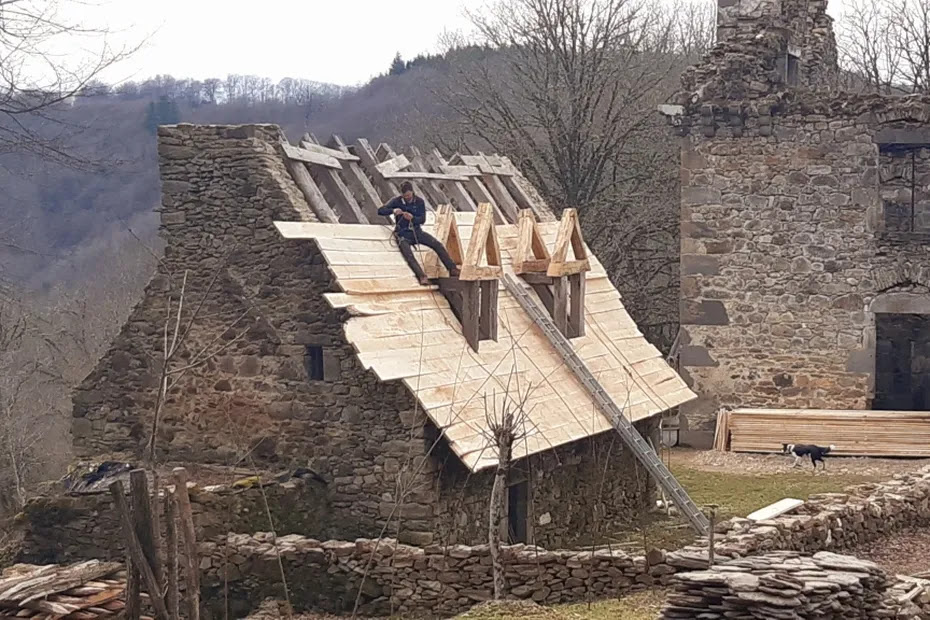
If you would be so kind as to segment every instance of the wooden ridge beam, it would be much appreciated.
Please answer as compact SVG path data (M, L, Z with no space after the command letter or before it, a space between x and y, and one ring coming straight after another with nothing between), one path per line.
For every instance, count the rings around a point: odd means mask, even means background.
M426 172L408 170L384 174L385 178L392 179L426 180L439 181L457 181L462 182L467 181L467 177L440 173Z
M376 156L380 163L384 163L391 160L398 160L399 163L406 162L405 168L410 166L410 160L404 155L398 155L388 143L381 143L376 152ZM430 195L422 191L420 185L411 181L415 194L419 195L424 201L427 211L434 211L435 203ZM385 171L379 168L379 174L388 181L392 180L384 177ZM399 158L403 157L402 162Z

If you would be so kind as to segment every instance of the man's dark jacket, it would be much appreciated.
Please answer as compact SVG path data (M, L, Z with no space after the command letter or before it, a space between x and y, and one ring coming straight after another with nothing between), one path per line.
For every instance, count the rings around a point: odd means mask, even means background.
M402 195L394 198L388 203L378 209L378 215L387 216L393 214L394 209L399 209L412 214L413 219L409 221L402 216L396 217L395 233L411 242L416 242L416 237L420 232L420 226L425 222L426 216L426 209L423 199L415 195L410 203L406 203Z

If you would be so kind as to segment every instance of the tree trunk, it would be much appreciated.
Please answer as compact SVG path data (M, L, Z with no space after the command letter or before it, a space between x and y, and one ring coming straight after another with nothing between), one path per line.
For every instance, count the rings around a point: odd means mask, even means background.
M499 457L491 495L489 521L489 548L492 564L494 592L494 600L500 600L506 595L506 581L504 575L504 568L501 556L501 527L504 516L504 510L513 439L512 429L506 428L506 422L504 428L496 434L496 440Z

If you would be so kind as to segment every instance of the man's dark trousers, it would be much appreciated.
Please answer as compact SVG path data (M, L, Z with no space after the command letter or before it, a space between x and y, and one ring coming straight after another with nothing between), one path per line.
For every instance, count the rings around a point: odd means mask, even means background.
M441 242L431 235L421 230L416 230L396 235L399 248L406 261L415 274L418 279L422 279L426 277L424 271L414 256L413 245L422 245L431 249L436 252L446 269L451 272L457 267L445 248Z

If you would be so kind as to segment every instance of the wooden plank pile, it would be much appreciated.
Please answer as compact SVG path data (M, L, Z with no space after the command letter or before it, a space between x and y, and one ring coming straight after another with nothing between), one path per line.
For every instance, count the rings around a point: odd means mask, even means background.
M44 566L14 565L0 574L0 619L14 618L82 620L90 620L119 614L124 610L126 582L121 564L92 560L67 566L49 565Z
M689 618L716 619L753 619L758 618L803 619L807 618L840 619L895 617L898 605L895 597L887 595L893 580L876 564L853 557L824 552L810 556L788 551L729 561L712 569L677 574L674 578L674 589L661 616L665 620Z
M930 412L853 410L753 409L737 409L719 414L714 445L716 450L723 451L768 453L781 451L784 443L836 446L831 454L843 456L900 457L930 457Z

